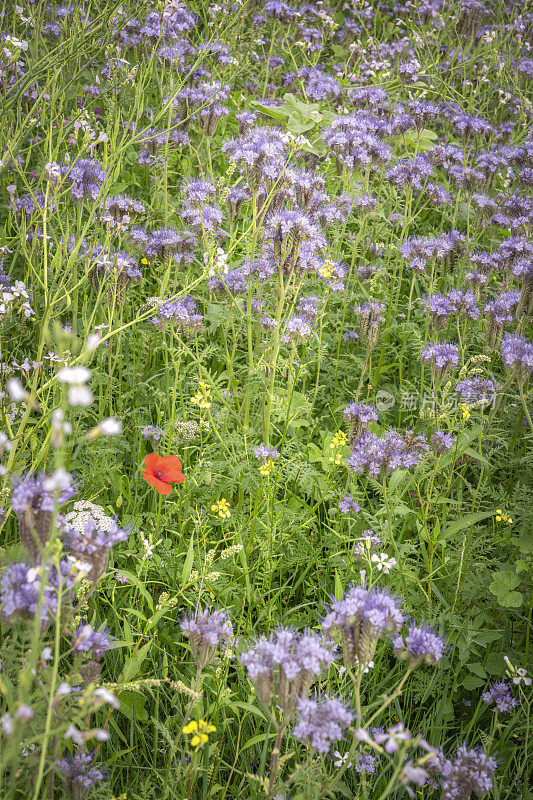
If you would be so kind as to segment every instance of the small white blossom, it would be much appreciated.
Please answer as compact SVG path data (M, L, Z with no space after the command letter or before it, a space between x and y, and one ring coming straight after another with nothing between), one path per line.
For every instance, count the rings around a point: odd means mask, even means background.
M74 367L66 367L60 370L57 375L58 380L69 385L68 396L69 403L74 406L87 406L91 404L94 398L90 389L85 385L91 376L91 371L87 368L83 366L78 366Z

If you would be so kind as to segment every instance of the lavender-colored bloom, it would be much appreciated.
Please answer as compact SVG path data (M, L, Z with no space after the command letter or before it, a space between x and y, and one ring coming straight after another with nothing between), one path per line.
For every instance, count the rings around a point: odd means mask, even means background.
M348 170L355 170L367 167L373 163L385 162L391 159L391 150L382 140L387 131L383 124L383 120L366 111L340 117L332 121L331 125L323 132L322 137L335 157L338 167L344 166Z
M316 173L295 169L289 169L286 173L286 177L293 191L296 205L303 210L307 209L313 202L315 196L319 197L324 188L325 184L324 178Z
M399 247L401 255L409 261L409 266L418 272L424 272L427 263L433 259L438 262L440 262L447 258L449 259L458 252L464 240L464 236L456 231L451 231L437 236L419 237L408 240Z
M520 380L526 380L533 370L533 343L528 341L522 336L510 335L505 336L501 344L501 357L509 370L513 370Z
M154 443L158 442L164 434L164 430L160 426L148 425L142 428L140 432L144 439L148 439Z
M217 609L211 610L207 607L203 610L198 608L191 616L185 615L180 624L182 632L189 642L193 656L199 669L203 669L213 658L218 648L232 636L233 631L231 623L228 619L225 611Z
M433 373L438 380L442 379L450 369L458 365L459 359L459 353L457 345L447 342L429 344L421 350L421 362L431 364Z
M429 664L434 665L443 657L446 649L446 644L444 639L437 634L431 627L422 625L411 626L405 639L400 635L394 638L393 641L394 651L397 657L403 659L410 659L417 663L424 661Z
M77 492L71 479L56 492L45 473L42 472L36 475L31 474L23 478L15 479L11 499L12 507L17 516L20 538L33 561L37 561L41 557L42 550L48 541L50 535L54 510L62 505L75 496Z
M383 320L382 313L385 309L385 304L379 302L374 300L370 300L363 305L355 305L354 312L360 316L360 327L361 335L370 349L374 348L378 340L380 327Z
M204 328L204 320L203 315L199 314L196 302L193 297L187 296L180 300L172 301L168 301L158 308L157 313L151 320L158 329L162 330L167 323L171 323L183 334L191 334Z
M197 232L212 232L217 230L222 222L222 210L214 205L204 204L200 207L186 205L182 212L182 218L191 228Z
M341 600L332 599L328 612L322 621L322 626L326 634L336 630L341 634L343 646L343 656L347 667L360 663L367 663L371 660L380 637L385 633L396 635L404 620L398 600L386 590L376 588L368 589L363 586L351 586Z
M253 452L256 458L264 462L277 459L280 455L279 451L274 447L269 445L261 444L253 448Z
M308 743L318 752L324 754L329 752L331 744L341 740L345 729L349 727L353 719L353 713L341 699L333 697L325 697L315 700L303 698L297 701L297 708L299 713L298 722L293 731L295 738Z
M68 754L62 759L57 762L57 769L62 776L68 796L72 798L82 798L88 789L106 778L106 772L91 765L93 764L94 753L88 753L77 749L73 754Z
M385 476L397 469L409 469L419 463L423 455L428 449L427 442L420 437L414 437L408 434L404 437L397 431L393 429L380 436L366 430L353 446L348 463L348 467L358 474L368 471L372 477L377 478L381 473Z
M26 194L20 197L14 199L15 207L18 217L24 216L29 221L34 214L38 217L42 216L46 207L49 214L53 212L56 206L52 199L49 198L47 203L44 193L40 190L31 194Z
M101 291L103 283L108 297L111 302L116 298L117 303L123 303L130 284L141 280L142 274L135 259L127 253L122 251L113 251L108 248L104 249L97 245L88 255L90 259L89 278L93 287L96 292Z
M106 626L102 626L99 630L95 630L91 625L85 624L80 624L75 633L72 642L72 648L75 653L80 654L91 654L91 658L98 661L103 657L104 653L115 646L115 640Z
M308 340L311 334L312 329L311 326L306 318L301 316L292 316L285 322L285 333L283 337L283 341L286 345L292 342L300 342Z
M285 712L291 712L297 700L306 698L315 677L333 662L335 655L328 641L311 632L298 633L295 629L279 627L266 639L257 639L249 651L241 653L240 661L247 669L248 677L253 684L258 697L267 708L275 697L278 706Z
M483 701L489 705L493 705L494 704L498 712L505 713L516 707L517 702L510 692L510 688L505 681L500 681L498 682L494 682L489 685L488 690L483 693L482 697Z
M238 214L243 203L250 199L250 194L248 189L244 187L237 186L230 188L228 195L228 203L230 211L230 217L235 218Z
M353 766L355 770L358 774L374 774L376 769L376 761L375 757L369 754L360 754L355 762Z
M209 201L214 199L216 196L216 186L207 181L200 179L195 179L185 183L183 187L183 192L187 200L193 207L200 208Z
M99 520L90 515L83 530L78 530L72 526L65 531L65 541L68 548L77 559L90 565L90 570L87 577L96 583L104 573L107 566L109 550L116 544L127 540L128 534L127 530L120 528L114 520L110 525L106 524L104 530Z
M459 290L453 290L447 295L437 293L431 296L421 298L421 303L423 303L430 314L433 322L438 328L443 327L449 317L453 314L461 315L466 314L469 318L474 320L479 317L480 311L477 305L475 296L470 292L463 292Z
M181 237L179 232L171 229L156 229L151 232L148 241L145 246L145 252L147 256L157 257L166 262L174 252L175 253L179 246L181 241Z
M513 321L513 310L521 302L521 292L512 290L503 292L492 301L486 304L484 308L484 312L485 316L488 320L487 341L487 348L490 350L495 346L502 333L505 323Z
M307 78L304 87L306 95L312 100L319 101L328 99L333 100L337 99L341 93L341 87L338 81L326 73L320 67L308 68L304 67L299 70L299 76Z
M354 499L350 493L342 498L339 502L338 507L342 514L348 514L352 512L356 514L361 511L361 507Z
M222 145L222 152L229 155L246 176L249 187L254 192L258 190L266 168L273 168L276 172L280 170L284 159L286 145L283 136L278 130L271 128L254 128L239 138L232 140L226 140Z
M401 159L385 172L385 177L387 181L401 189L404 190L410 187L415 190L421 190L428 178L434 174L432 163L425 155L419 155L412 159Z
M531 313L531 307L533 299L533 258L517 260L513 265L512 269L512 273L515 278L522 283L522 288L520 300L517 310L519 314L526 314Z
M0 603L3 619L10 624L18 619L33 619L38 609L41 588L42 572L46 567L38 569L20 562L14 563L7 567L2 576L0 584ZM57 599L59 584L59 576L54 566L47 571L47 580L42 593L42 602L40 614L41 625L43 629L48 626L54 617L57 607ZM60 566L62 579L62 589L68 592L72 586L71 566L67 561L62 561Z
M457 749L453 757L448 761L441 752L433 760L428 762L428 769L439 776L442 790L441 800L469 800L473 792L478 799L488 793L492 787L492 780L497 767L497 761L478 748L468 749L465 743Z
M311 240L317 243L319 249L323 249L325 245L324 237L320 233L317 227L306 214L296 209L278 211L269 217L265 226L265 235L274 241L274 255L277 262L284 262L288 261L292 264L298 253L299 248L302 242Z
M238 124L238 129L239 135L243 135L249 132L252 128L258 117L258 113L251 111L244 111L236 115L236 119Z
M71 165L63 167L66 181L71 187L71 196L76 200L88 200L95 201L97 198L103 183L104 178L104 174L100 165L89 159L79 159Z
M345 418L350 424L350 437L352 441L358 439L364 430L368 429L370 424L378 421L378 417L374 408L364 403L353 403L343 409L343 414Z
M496 390L493 381L489 379L485 379L478 376L470 378L466 378L458 382L455 387L455 391L459 396L462 402L475 406L478 405L483 406L488 405L493 402Z
M430 441L431 446L437 453L442 454L452 449L456 441L456 437L441 430L438 430L431 436Z
M144 203L124 195L115 195L106 197L103 207L104 211L103 216L103 222L123 222L126 216L131 221L137 216L145 213L145 207Z

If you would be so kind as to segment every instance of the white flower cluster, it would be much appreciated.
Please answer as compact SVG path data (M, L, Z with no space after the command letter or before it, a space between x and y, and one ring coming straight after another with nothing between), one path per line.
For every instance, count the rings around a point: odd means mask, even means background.
M84 532L88 524L92 521L97 522L100 529L107 532L114 523L114 519L106 515L103 507L86 500L75 501L72 511L62 517L62 523L61 527L72 528L80 532Z
M15 281L14 285L7 287L0 287L0 315L4 316L17 311L22 313L24 317L28 318L36 314L30 304L30 298L25 285L23 281Z

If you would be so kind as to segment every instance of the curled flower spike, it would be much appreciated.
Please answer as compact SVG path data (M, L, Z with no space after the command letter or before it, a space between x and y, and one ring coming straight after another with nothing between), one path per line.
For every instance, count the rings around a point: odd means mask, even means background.
M168 495L172 493L172 487L170 484L175 482L182 483L185 481L182 471L181 463L178 457L173 455L161 456L155 453L151 453L144 458L144 470L142 475L143 479L156 489L159 494Z

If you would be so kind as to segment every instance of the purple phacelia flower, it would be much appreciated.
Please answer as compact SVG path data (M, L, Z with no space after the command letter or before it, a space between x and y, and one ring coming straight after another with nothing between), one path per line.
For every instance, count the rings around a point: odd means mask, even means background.
M50 536L54 511L77 494L76 489L70 475L57 493L52 480L43 472L36 475L31 474L23 478L14 478L14 485L11 497L11 506L17 517L20 538L33 561L38 561Z
M206 609L198 609L190 616L185 615L180 624L183 635L188 639L194 658L199 669L203 669L213 658L218 648L230 639L233 633L233 628L224 610L204 608Z
M82 530L66 526L64 538L66 546L73 555L82 562L88 564L90 568L87 577L95 583L99 580L104 573L108 562L109 550L116 544L127 540L128 536L127 530L120 528L116 522L104 523L90 515Z
M264 462L277 459L280 455L279 451L274 447L266 444L262 444L254 447L253 450L254 456L258 459Z
M100 165L89 159L79 159L71 165L67 165L63 167L66 182L70 184L71 188L71 196L76 200L88 200L95 201L97 198L103 183L104 178L104 174Z
M12 623L19 619L28 620L33 619L38 610L43 571L47 572L47 580L42 591L42 602L40 610L40 616L41 628L45 628L51 623L57 610L59 578L56 568L44 566L37 568L29 566L25 563L20 562L9 565L3 573L0 583L0 604L2 616L5 622ZM61 575L61 583L63 591L69 592L73 585L72 572L72 566L66 561L62 561L60 565Z
M105 652L115 647L115 640L106 626L102 626L99 630L95 630L91 625L85 624L80 624L73 636L72 645L73 652L80 654L86 654L90 653L92 659L97 660L101 660Z
M106 772L91 765L93 764L94 753L88 753L77 749L73 754L68 754L62 759L57 762L57 769L62 777L66 790L68 796L74 798L82 798L91 787L105 779Z
M381 537L376 534L373 530L366 530L362 532L361 537L356 543L353 549L353 554L362 557L368 555L368 551L379 546L381 543Z
M322 623L323 630L328 634L335 631L339 632L342 639L344 660L346 665L351 667L359 663L367 664L373 657L379 638L384 634L396 635L399 631L404 619L398 600L386 590L375 588L368 589L363 586L352 586L341 600L333 599Z
M505 681L501 681L497 682L494 682L489 685L488 690L483 693L482 697L483 701L489 705L494 705L499 713L505 713L516 707L517 702L510 692L510 688Z
M308 743L318 752L322 754L329 752L331 744L341 740L344 734L344 730L349 727L353 719L353 713L341 699L334 697L323 697L316 699L301 699L297 701L298 721L293 731L295 738Z
M397 657L403 659L409 659L417 663L423 661L429 664L434 665L443 658L446 648L446 643L444 639L437 634L431 627L423 625L414 625L410 627L405 640L401 635L394 638L393 643L394 651Z
M459 396L462 402L474 406L478 405L483 407L491 404L494 400L496 392L494 384L492 380L475 376L471 378L466 378L458 382L455 387L455 391Z
M351 494L348 494L339 501L338 507L342 514L349 514L350 512L357 513L361 512L361 507L354 499Z
M363 431L367 430L370 424L378 421L378 417L374 408L364 403L353 403L343 409L343 414L345 418L350 424L350 438L352 442L360 437Z
M492 780L497 767L497 761L478 748L468 749L465 743L457 749L452 759L447 759L442 753L438 753L427 765L428 770L439 776L442 791L441 800L469 800L472 794L479 798L488 793L492 787Z
M376 478L381 474L385 476L397 469L408 469L417 465L428 448L427 442L420 437L403 436L397 431L393 429L380 436L366 430L353 446L347 464L355 473L360 474L367 470L372 477Z
M430 444L436 453L442 454L452 449L456 441L456 437L441 430L437 430L430 438Z
M291 628L278 627L268 638L259 639L254 641L249 651L241 653L240 661L246 667L249 680L253 683L258 698L268 708L274 697L277 704L284 712L289 713L294 709L297 700L306 698L316 676L333 662L335 654L328 641L312 632L299 632Z
M442 380L445 375L454 367L458 365L459 359L459 353L457 345L447 342L437 342L429 345L422 349L421 354L421 362L431 364L432 372L437 380Z
M533 370L533 343L525 339L525 337L516 335L506 335L501 344L501 356L508 369L514 371L520 381L526 380Z

